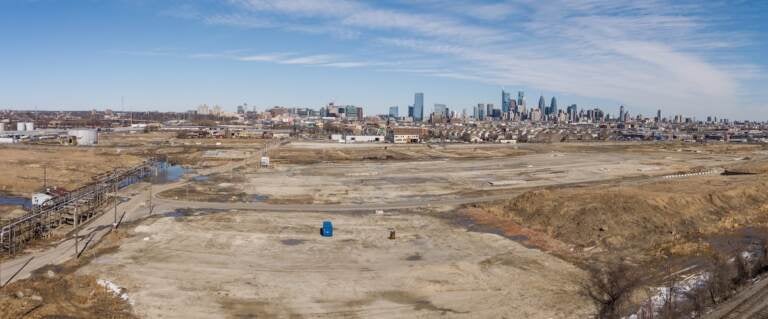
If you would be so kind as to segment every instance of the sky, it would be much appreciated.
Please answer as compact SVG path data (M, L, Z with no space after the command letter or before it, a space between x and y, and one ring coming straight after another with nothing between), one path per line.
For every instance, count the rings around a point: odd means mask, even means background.
M528 105L536 105L539 96L556 97L560 108L576 103L581 108L599 107L614 114L622 104L632 113L653 116L660 107L665 116L680 114L702 118L710 115L735 119L768 120L768 21L768 1L566 0L518 0L514 1L416 0L362 1L343 0L0 0L0 109L76 110L91 109L186 111L201 104L220 105L231 112L242 102L261 110L275 105L318 108L330 102L363 106L368 114L385 113L389 106L400 106L402 112L413 103L414 92L424 92L426 111L439 102L458 112L480 103L500 104L502 88L513 93L524 90Z

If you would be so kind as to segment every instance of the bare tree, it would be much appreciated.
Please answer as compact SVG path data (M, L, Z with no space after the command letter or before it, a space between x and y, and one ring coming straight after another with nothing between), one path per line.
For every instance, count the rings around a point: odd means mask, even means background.
M737 253L734 259L734 264L736 271L735 277L733 279L734 284L739 285L743 285L752 277L751 273L752 267L748 259L741 253Z
M706 291L712 304L714 305L718 304L721 300L728 298L732 289L732 284L729 278L729 265L724 257L714 252L710 257L709 275L704 285Z
M609 266L605 269L596 269L592 271L592 275L587 282L583 285L586 293L598 308L597 318L619 318L622 313L623 307L627 305L630 296L633 291L639 284L639 276L636 270L622 263Z

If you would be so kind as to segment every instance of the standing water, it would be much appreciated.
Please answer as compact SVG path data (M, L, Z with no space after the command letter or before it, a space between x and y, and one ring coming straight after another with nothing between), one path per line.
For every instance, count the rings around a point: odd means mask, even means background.
M0 195L0 205L13 206L20 206L27 209L31 207L31 199L22 197L8 196L4 195Z
M180 165L176 165L165 162L161 162L157 167L156 173L150 176L150 182L154 184L159 184L170 183L175 182L180 180L182 176L186 173L186 169Z

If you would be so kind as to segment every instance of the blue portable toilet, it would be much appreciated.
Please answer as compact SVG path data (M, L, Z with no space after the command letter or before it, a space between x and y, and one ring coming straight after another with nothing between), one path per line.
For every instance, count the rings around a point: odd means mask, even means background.
M329 220L323 221L323 222L321 230L321 236L326 237L332 237L333 235L333 226L331 221Z

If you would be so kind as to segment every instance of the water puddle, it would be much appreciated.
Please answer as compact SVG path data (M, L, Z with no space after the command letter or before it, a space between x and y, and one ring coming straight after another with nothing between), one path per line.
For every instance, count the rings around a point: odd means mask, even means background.
M4 195L0 195L0 205L13 206L19 206L25 208L31 208L31 199L22 197L8 196Z
M270 198L269 197L268 195L252 194L254 195L249 195L248 200L250 202L262 202Z
M187 174L187 169L180 165L176 165L165 162L161 162L158 166L156 173L150 176L149 181L154 184L163 184L175 182L179 181L183 177L186 172Z

